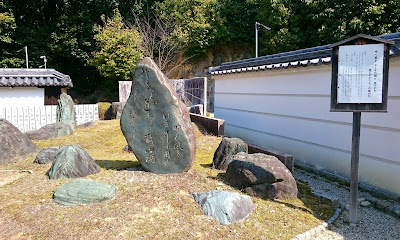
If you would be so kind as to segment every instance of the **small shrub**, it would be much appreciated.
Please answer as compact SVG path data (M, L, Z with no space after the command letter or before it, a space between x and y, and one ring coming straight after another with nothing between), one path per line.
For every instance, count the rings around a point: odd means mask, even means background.
M104 116L106 111L108 110L111 105L111 103L107 102L98 102L99 114L99 118L100 120L104 120Z

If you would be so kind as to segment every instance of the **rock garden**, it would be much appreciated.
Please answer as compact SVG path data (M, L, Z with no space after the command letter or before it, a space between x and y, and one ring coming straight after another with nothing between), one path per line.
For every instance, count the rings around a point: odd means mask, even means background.
M11 149L12 153L5 154L0 170L1 177L10 180L1 182L0 209L0 238L5 239L225 239L289 239L319 225L331 217L336 210L333 206L312 194L308 186L304 184L298 185L287 167L275 157L263 154L248 154L248 146L239 139L219 138L206 133L203 128L190 123L188 111L169 87L165 78L150 59L145 59L136 69L134 83L137 88L131 95L121 115L121 120L102 121L76 129L71 117L59 116L59 121L71 127L73 131L63 136L32 137L40 134L11 133L12 128L7 121L3 121L0 130L4 131L5 150ZM59 104L65 112L68 105ZM7 136L14 137L14 141L8 140ZM127 142L129 147L133 151L126 151ZM15 149L20 144L22 149Z

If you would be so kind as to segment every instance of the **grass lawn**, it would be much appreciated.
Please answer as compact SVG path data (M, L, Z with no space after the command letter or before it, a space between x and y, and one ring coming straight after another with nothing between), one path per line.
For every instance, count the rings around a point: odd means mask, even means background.
M86 178L114 185L118 188L118 195L114 201L88 205L70 206L62 206L53 201L52 196L57 187L72 180L70 179L51 180L45 175L52 164L37 165L32 163L36 155L12 164L2 165L0 169L24 169L33 170L33 173L0 173L0 178L21 176L0 186L0 239L209 239L289 239L318 225L334 214L334 207L323 204L311 194L307 186L303 184L297 184L301 190L301 199L286 201L274 201L251 197L256 208L246 220L227 226L220 225L214 218L204 216L203 212L192 196L192 192L218 190L240 191L226 184L223 171L208 168L221 138L201 133L196 126L197 150L195 163L187 173L159 175L143 171L133 154L122 151L126 143L119 126L119 120L99 121L96 126L76 130L73 135L56 139L33 141L41 149L52 146L78 144L89 153L101 168L101 172Z

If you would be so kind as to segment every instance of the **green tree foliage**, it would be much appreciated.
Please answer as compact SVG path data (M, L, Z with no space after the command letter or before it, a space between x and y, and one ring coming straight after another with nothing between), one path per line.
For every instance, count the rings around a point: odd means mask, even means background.
M97 50L92 53L93 57L89 62L99 70L100 74L107 78L107 85L112 86L119 80L131 80L133 76L136 65L143 57L142 49L140 47L142 40L138 32L135 28L128 28L122 21L122 17L118 10L116 10L114 16L111 18L106 18L103 14L101 18L103 22L103 26L97 25L93 28L96 33L94 39L96 40Z
M10 8L7 7L4 1L0 0L0 58L0 67L18 67L24 62L20 59L13 57L12 56L9 51L12 49L11 44L14 42L11 36L14 31L16 27L15 20L14 16Z
M361 33L372 35L380 35L400 31L399 23L400 5L400 1L396 0L355 0L351 1L343 0L263 0L258 14L260 21L271 27L272 31L260 33L260 43L263 54L268 54L310 47L332 43L355 35Z
M186 52L188 55L192 55L205 52L208 48L214 44L217 31L216 25L218 24L218 18L216 10L217 6L217 0L167 0L158 2L157 7L157 11L163 19L167 19L171 18L175 20L176 28L176 32L179 36L179 39L186 38L187 47Z
M98 59L91 61L93 51L101 52L95 36L98 32L93 32L93 25L101 26L102 22L101 15L106 19L114 15L113 9L118 9L124 19L130 22L136 21L130 11L134 10L140 18L147 14L150 20L159 18L161 23L168 22L168 29L173 29L172 34L167 34L168 38L158 38L160 43L165 43L169 46L180 46L176 54L180 56L182 51L186 53L186 59L196 55L196 59L207 58L207 50L238 48L243 51L252 51L254 44L254 23L258 21L270 27L271 31L259 30L260 55L270 54L332 43L360 33L378 35L400 31L400 0L220 0L92 0L88 1L76 0L0 0L0 67L25 67L25 55L23 51L16 52L25 46L28 46L30 67L38 67L43 64L40 55L46 55L49 67L70 75L74 82L74 89L87 94L97 88L108 88L103 83L112 84L117 79L124 79L132 73L125 74L121 62L125 61L118 54L114 54L115 60L101 63ZM122 37L118 34L110 35L109 44L116 42ZM153 57L160 56L160 49L154 48ZM156 27L156 20L151 23L152 29L164 29ZM166 64L166 72L175 64ZM100 63L108 66L103 69L99 71ZM132 67L128 63L126 72L132 71ZM98 65L87 64L96 60ZM108 68L114 64L116 69ZM131 53L127 50L122 55Z
M260 6L259 1L253 0L219 0L217 7L218 19L220 24L216 26L218 31L217 34L217 40L218 44L244 44L246 45L254 42L255 34L254 36L255 27L255 23L257 20L257 13Z
M10 36L13 31L14 31L16 26L14 17L12 13L9 9L6 9L4 4L2 0L0 0L0 42L10 43L12 40Z

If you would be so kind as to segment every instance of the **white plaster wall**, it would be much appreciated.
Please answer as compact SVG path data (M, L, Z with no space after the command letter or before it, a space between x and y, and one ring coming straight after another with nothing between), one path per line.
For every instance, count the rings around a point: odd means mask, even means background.
M44 88L30 87L16 87L12 88L6 87L0 87L0 105L5 106L44 106Z
M250 143L261 146L268 147L294 155L295 161L311 165L318 169L324 169L334 173L349 177L350 171L352 120L352 112L344 113L330 112L330 99L331 65L313 66L222 75L214 75L215 83L215 117L225 119L225 132L228 136L239 137ZM400 57L391 59L389 73L389 88L388 113L362 113L362 118L359 176L360 180L374 186L382 188L400 195L400 147L396 146L400 143Z

